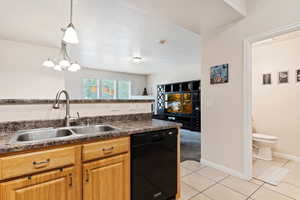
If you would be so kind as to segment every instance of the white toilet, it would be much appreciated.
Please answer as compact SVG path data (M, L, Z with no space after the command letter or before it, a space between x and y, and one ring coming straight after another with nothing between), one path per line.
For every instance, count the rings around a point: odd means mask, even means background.
M255 158L269 161L273 159L272 152L272 146L276 143L277 143L278 138L277 137L264 134L257 133L253 133L253 144L254 148L253 151L253 155Z

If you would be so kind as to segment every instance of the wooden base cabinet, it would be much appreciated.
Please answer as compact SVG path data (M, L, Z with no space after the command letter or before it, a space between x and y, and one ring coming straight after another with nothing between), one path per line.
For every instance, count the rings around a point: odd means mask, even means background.
M50 172L40 173L42 174L30 176L23 178L16 179L11 181L0 183L0 199L3 200L74 200L76 195L75 191L74 182L74 176L75 172L73 167L67 168L60 170L54 170Z
M4 156L0 157L0 200L130 200L130 137L109 140L73 146L67 146L55 149L49 149ZM178 184L178 191L181 191Z
M83 165L83 200L130 200L130 164L129 153L124 154L100 160L87 163Z

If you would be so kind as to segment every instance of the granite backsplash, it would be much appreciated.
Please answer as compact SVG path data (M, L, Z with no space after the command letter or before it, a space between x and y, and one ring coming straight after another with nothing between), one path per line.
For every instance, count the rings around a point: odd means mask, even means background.
M89 104L108 103L150 103L155 101L151 99L106 99L72 99L71 98L70 103L75 104ZM0 105L17 105L36 104L52 104L56 101L53 99L0 99ZM66 102L66 100L61 100L62 103Z
M21 130L36 129L40 128L53 127L55 128L60 127L64 127L65 120L63 119L58 119L56 120L44 120L22 121L13 121L0 123L0 137L8 134L14 132ZM153 114L149 113L145 113L143 114L135 114L117 115L105 116L87 117L83 117L72 121L71 124L72 126L85 125L89 125L105 123L111 122L122 121L122 122L127 121L140 121L151 120Z

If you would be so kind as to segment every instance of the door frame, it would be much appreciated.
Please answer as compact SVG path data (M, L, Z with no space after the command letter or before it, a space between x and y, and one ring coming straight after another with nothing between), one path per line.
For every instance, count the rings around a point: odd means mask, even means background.
M300 30L300 22L290 25L284 26L268 31L249 37L244 40L244 51L243 84L243 121L244 143L244 178L250 180L252 177L252 122L251 118L252 112L252 45L257 42L294 31Z

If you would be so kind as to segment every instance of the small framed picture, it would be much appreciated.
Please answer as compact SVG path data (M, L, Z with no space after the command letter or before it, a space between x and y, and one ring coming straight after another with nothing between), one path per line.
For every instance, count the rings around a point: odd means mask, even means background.
M300 69L297 69L296 72L296 82L299 83L300 81Z
M263 81L263 85L271 85L272 83L272 77L271 73L265 73L267 74L263 74L263 78L262 83Z
M278 73L278 83L280 84L289 83L289 72L287 71L282 71Z
M210 74L210 83L213 84L219 84L228 83L229 81L229 64L222 64L224 65L220 65L211 67Z

